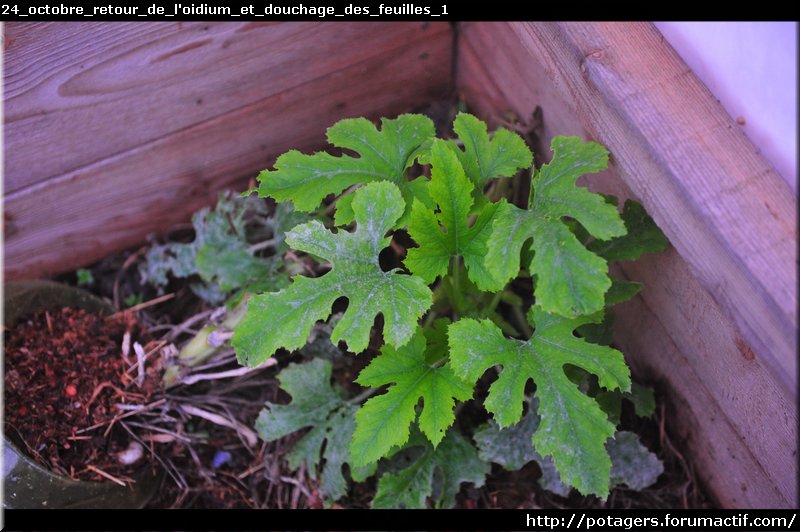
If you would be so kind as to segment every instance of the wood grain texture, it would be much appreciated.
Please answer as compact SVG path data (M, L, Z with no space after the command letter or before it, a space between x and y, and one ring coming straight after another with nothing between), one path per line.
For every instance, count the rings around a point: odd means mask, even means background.
M754 166L766 167L744 138L705 89L690 83L690 88L662 87L670 83L649 79L666 71L680 71L679 81L692 75L672 62L680 60L669 50L659 52L651 49L667 45L638 34L656 31L648 25L568 24L572 32L584 26L604 35L602 47L589 47L569 56L551 48L568 39L562 25L545 24L533 30L528 23L478 23L461 25L457 87L471 106L486 116L498 117L510 110L526 121L536 106L544 108L544 144L559 133L594 138L611 148L611 170L591 179L593 188L642 201L678 250L621 266L621 275L645 282L646 290L632 302L619 308L618 340L638 373L663 384L674 410L668 418L677 432L687 437L686 444L703 480L723 506L786 507L797 506L797 412L795 395L783 372L795 373L785 354L752 341L759 320L744 328L731 307L734 295L718 296L719 287L746 274L749 287L766 283L787 288L794 282L793 268L779 262L769 275L789 275L777 283L756 267L752 270L736 256L751 250L734 249L738 241L713 229L720 221L704 221L720 214L710 189L716 186L720 195L753 195L747 186L726 184L744 182ZM791 194L783 196L779 176L753 173L766 189L749 198L737 197L744 209L757 210L752 221L744 211L738 213L739 230L747 232L776 261L794 252L776 246L794 247L796 239L787 206L796 202ZM614 78L619 93L613 99L598 89L586 57L602 50L601 58L619 58L624 65L600 69L605 76ZM664 128L656 132L635 124L643 113L654 113ZM697 154L690 145L705 134L714 139L714 152ZM782 205L780 217L763 217L765 206L759 200ZM737 151L726 149L718 137L734 135ZM572 64L581 79L564 78L565 63ZM683 187L700 190L696 196L685 197ZM536 32L547 32L548 45L528 41L546 39ZM781 357L785 369L776 371L775 357ZM719 276L708 281L709 267ZM649 106L629 107L643 99ZM683 97L710 101L682 102ZM759 331L762 338L772 339L768 331ZM786 338L774 342L786 349ZM619 88L630 80L636 87ZM720 201L729 209L732 198ZM795 323L791 313L783 320ZM664 107L653 110L654 100ZM634 33L622 37L628 27ZM770 299L761 299L762 308ZM652 95L664 90L670 94Z
M794 396L797 392L797 200L789 187L740 130L716 100L650 23L586 24L519 23L511 26L526 50L541 59L545 70L560 92L568 96L584 126L615 155L619 175L646 206L704 286L736 324L778 381Z
M6 24L5 93L5 140L8 156L5 185L7 194L57 176L248 105L392 49L400 49L431 34L448 30L442 25L422 29L419 23L372 24L368 23L323 24L310 22L290 23L201 23L38 23Z
M755 357L731 321L693 277L687 265L673 248L659 256L647 256L636 262L623 264L621 277L645 283L646 289L636 302L617 310L619 344L639 374L668 381L674 404L687 405L673 410L671 417L677 421L679 438L691 435L690 444L706 466L704 481L725 507L794 507L797 499L797 406Z
M725 344L718 348L709 337L706 351L686 350L681 332L675 332L674 323L661 323L662 306L654 307L651 292L653 287L648 284L644 294L626 303L617 310L617 330L638 331L642 334L620 334L616 340L638 377L655 385L661 397L665 397L668 409L665 415L671 429L673 441L683 449L696 469L697 478L723 508L792 508L797 506L796 437L786 437L797 425L795 405L774 391L775 384L765 380L763 368L752 362L730 388L722 388L735 374L723 367L721 380L695 371L699 358L707 366L718 367L730 364L737 369L744 365L738 352ZM677 262L676 272L686 271L685 264L672 249L665 257L657 257L660 273L664 262ZM723 324L725 319L713 311L704 321L707 325L716 318ZM732 335L729 327L723 326L718 334ZM698 313L711 308L698 303L695 308ZM701 287L687 283L686 288L704 291ZM706 302L715 308L712 300Z
M411 23L309 25L302 22L272 25L232 24L174 27L162 46L153 48L167 24L139 24L139 43L131 34L115 60L107 59L107 45L93 50L82 31L74 37L81 46L75 51L82 59L64 63L102 70L101 65L112 62L115 70L140 70L141 83L118 90L122 94L137 94L138 107L123 109L127 100L105 94L54 101L50 96L81 77L62 75L60 85L41 73L39 80L28 68L23 80L7 70L7 79L14 79L10 94L19 96L6 128L5 269L6 279L30 278L72 269L143 241L147 233L167 230L171 224L187 220L195 209L214 202L218 191L226 187L244 188L247 181L285 150L318 148L324 144L325 129L343 117L394 115L447 94L453 39L448 25ZM52 104L65 106L43 116L64 115L66 123L84 114L83 123L98 125L62 137L52 129L40 136L13 128L40 115L21 111L24 99L29 110ZM10 151L9 138L24 144L23 137L57 161L41 170L33 164L25 174L19 159L34 157L34 152L20 154ZM247 68L226 69L223 58L215 69L204 59L188 60L189 55L214 48L226 50L240 49L226 61L245 56ZM21 37L11 46L25 47L28 62L39 52L49 57L50 49L37 39L20 42ZM79 24L99 33L98 40L106 34L106 25ZM80 155L71 154L71 148L104 142L103 147L88 146ZM212 35L212 43L197 44L195 34ZM37 87L46 94L39 101L28 87ZM150 58L159 58L160 69L149 70ZM114 75L106 80L98 74L93 80L114 84ZM182 101L173 84L187 91ZM237 35L246 34L251 41L237 42ZM173 101L160 94L161 89L174 96ZM188 61L170 64L172 57ZM36 31L55 31L46 25ZM203 107L214 107L214 112L204 112Z
M691 443L708 471L706 482L725 507L795 507L798 495L797 480L798 415L796 402L757 358L733 322L699 283L685 260L672 248L665 253L645 256L634 262L623 262L614 268L618 278L640 281L647 287L635 302L615 309L619 342L638 374L658 378L660 383L667 377L677 434ZM624 198L633 197L627 185L612 172L605 172L586 181L590 189Z

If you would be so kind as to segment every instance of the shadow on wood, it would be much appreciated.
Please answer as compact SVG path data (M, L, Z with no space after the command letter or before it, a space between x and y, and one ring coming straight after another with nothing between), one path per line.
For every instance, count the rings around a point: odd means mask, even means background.
M7 24L5 70L5 274L8 279L31 278L72 269L143 241L147 234L189 219L195 209L214 202L218 191L227 187L245 189L247 181L288 148L309 149L322 147L325 129L342 117L394 115L448 94L453 35L447 23L187 23L153 23L111 24L73 23Z
M795 507L797 503L796 312L796 197L650 23L471 23L460 26L458 87L470 106L485 116L500 118L508 109L527 122L538 105L543 109L545 145L554 135L568 134L591 138L607 146L612 154L611 169L589 181L595 189L641 200L677 250L621 267L621 273L646 284L641 296L619 308L618 341L641 376L664 382L672 406L671 421L700 470L700 476L722 505L730 507Z

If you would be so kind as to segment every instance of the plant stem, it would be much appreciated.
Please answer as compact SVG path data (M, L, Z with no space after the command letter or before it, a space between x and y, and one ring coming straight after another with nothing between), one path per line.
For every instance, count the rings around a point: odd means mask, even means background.
M428 312L428 313L423 323L423 328L427 328L435 321L436 315L434 312Z
M442 366L447 363L449 359L449 355L445 355L429 365L432 368L438 368Z
M165 385L169 386L175 383L182 368L195 366L207 360L222 349L227 339L227 332L232 331L235 327L244 317L246 310L246 305L244 301L239 306L229 312L227 316L219 326L212 324L204 326L190 341L185 344L172 364L166 367L162 379Z
M490 190L489 196L492 200L496 202L501 198L507 197L510 183L511 179L499 179L496 186L491 192Z
M517 305L513 305L511 308L516 322L522 332L529 338L534 333L524 314L522 311L521 307Z
M455 256L452 262L452 267L451 284L453 291L453 298L452 305L454 313L454 321L459 319L458 315L462 309L460 278L460 266L459 257Z
M381 388L370 388L358 395L346 401L349 404L357 404L377 393Z
M491 315L492 312L494 312L502 298L504 291L505 290L501 290L494 294L494 295L488 306L484 312L487 315Z
M248 247L248 253L253 254L257 251L268 248L273 247L279 240L275 238L271 238L254 244Z

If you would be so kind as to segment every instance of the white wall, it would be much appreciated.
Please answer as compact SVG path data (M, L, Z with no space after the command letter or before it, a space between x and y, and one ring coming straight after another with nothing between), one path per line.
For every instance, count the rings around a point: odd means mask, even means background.
M734 119L743 118L746 125L739 125L797 194L797 25L793 22L660 22L655 25L685 61L716 96Z

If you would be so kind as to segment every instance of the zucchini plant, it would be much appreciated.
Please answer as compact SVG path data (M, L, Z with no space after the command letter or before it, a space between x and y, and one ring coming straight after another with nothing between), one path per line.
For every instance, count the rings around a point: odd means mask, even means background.
M291 403L265 405L256 426L267 442L309 428L288 457L292 469L305 464L330 502L345 496L349 483L378 475L374 507L450 507L464 481L481 486L493 462L514 470L533 460L539 462L544 487L563 495L571 488L605 498L616 483L639 489L655 481L662 464L630 433L617 431L621 401L631 400L638 415L652 415L652 391L633 384L623 354L609 345L613 315L609 307L635 296L641 285L610 278L607 263L665 249L668 242L639 204L627 200L620 214L616 198L593 193L575 184L578 177L606 169L609 154L601 145L574 137L554 137L551 162L532 170L533 155L520 136L503 128L489 135L485 122L461 112L452 124L457 139L436 139L433 121L414 113L383 120L380 129L364 118L344 119L328 129L328 140L344 154L287 152L258 177L257 195L293 204L295 210L317 214L286 233L288 247L330 264L330 269L316 278L297 274L286 288L249 297L245 316L235 329L233 344L240 362L255 367L282 350L301 349L316 323L329 320L330 341L357 355L373 357L355 379L366 391L350 395L331 382L332 362L321 359L287 366L278 377ZM399 267L382 268L380 253L394 241L407 242L413 241ZM456 423L464 401L482 401L490 421L476 427L467 419ZM529 197L509 201L509 178L531 175ZM346 310L331 317L335 300L347 298ZM369 348L372 339L383 337L379 352ZM382 331L375 330L376 317L382 316ZM332 194L336 204L322 205Z

